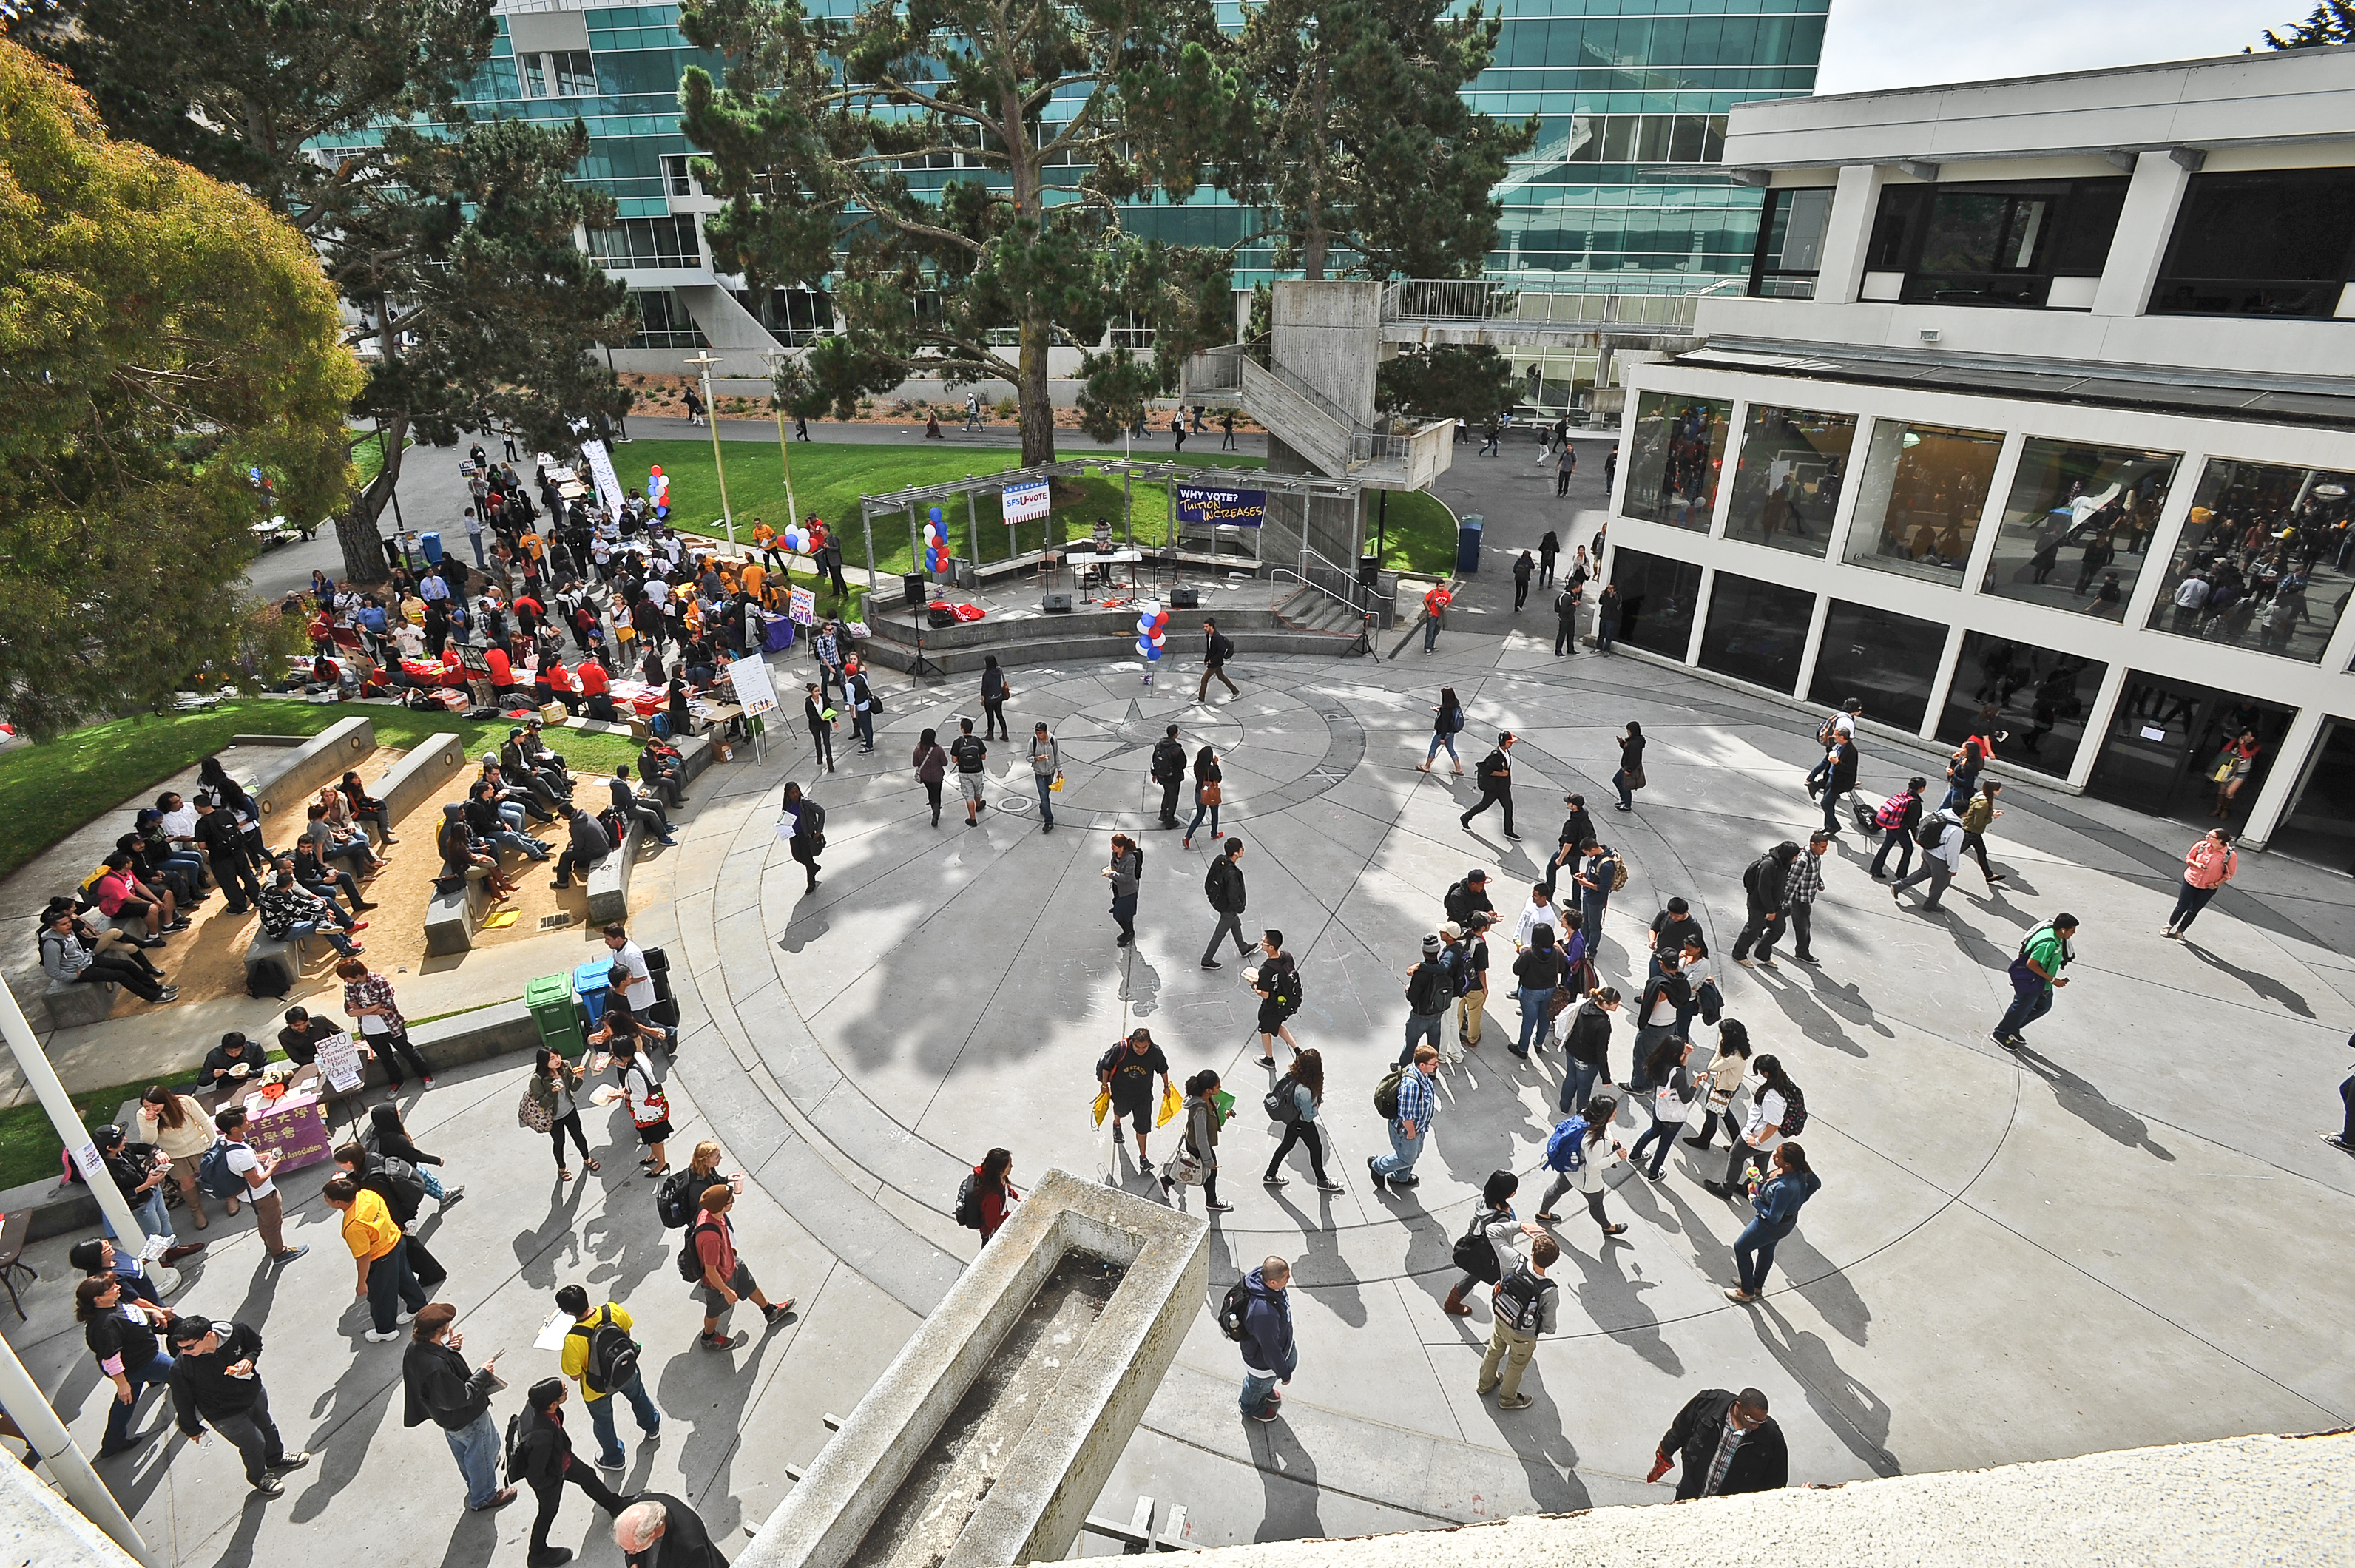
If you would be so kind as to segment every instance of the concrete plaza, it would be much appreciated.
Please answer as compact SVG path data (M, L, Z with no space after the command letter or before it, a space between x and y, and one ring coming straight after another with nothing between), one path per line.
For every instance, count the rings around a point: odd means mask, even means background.
M915 732L978 712L973 685L890 688L877 751L815 775L797 722L700 784L677 850L644 867L634 933L669 949L684 1009L673 1160L709 1136L753 1179L740 1212L747 1257L773 1295L800 1297L797 1319L721 1357L693 1348L696 1319L614 1114L598 1176L556 1184L542 1141L515 1126L519 1061L453 1073L408 1104L411 1130L469 1196L427 1229L476 1356L506 1347L500 1421L556 1358L529 1349L557 1285L576 1279L637 1312L665 1432L620 1484L684 1494L728 1537L766 1511L955 1275L974 1240L948 1218L961 1170L1003 1144L1020 1186L1049 1166L1106 1170L1089 1112L1093 1059L1127 1027L1151 1027L1179 1075L1212 1067L1241 1104L1225 1133L1211 1292L1270 1253L1295 1260L1301 1367L1277 1423L1240 1419L1235 1352L1203 1313L1096 1511L1125 1520L1138 1493L1185 1505L1199 1542L1344 1534L1667 1497L1640 1479L1668 1418L1700 1387L1760 1385L1789 1435L1794 1481L1828 1482L2249 1433L2314 1431L2355 1420L2355 1362L2340 1305L2355 1253L2355 1163L2314 1136L2336 1124L2355 1006L2355 914L2344 879L2254 856L2180 944L2159 938L2187 830L2017 781L1990 847L2011 885L1991 898L1973 869L1935 915L1893 905L1849 834L1832 856L1814 927L1822 968L1731 969L1744 862L1821 819L1801 789L1815 720L1636 657L1554 659L1544 610L1512 616L1495 555L1435 654L1350 661L1242 657L1240 698L1194 705L1198 637L1181 624L1153 688L1134 664L1010 670L1016 737L1044 718L1063 745L1062 831L1041 835L1027 766L997 742L983 826L932 826L907 763ZM1558 1051L1523 1066L1501 1050L1516 1010L1492 993L1489 1043L1443 1077L1436 1132L1412 1195L1369 1193L1363 1158L1387 1147L1368 1093L1401 1042L1403 977L1450 882L1480 865L1510 912L1552 845L1563 791L1582 791L1632 870L1605 925L1604 979L1639 985L1643 926L1669 895L1693 901L1737 1017L1806 1091L1812 1160L1824 1179L1755 1308L1723 1300L1745 1209L1700 1191L1724 1158L1677 1149L1658 1187L1623 1168L1608 1205L1631 1231L1606 1249L1575 1204L1565 1211L1562 1332L1540 1347L1519 1413L1472 1394L1488 1317L1447 1317L1448 1252L1490 1169L1519 1170L1526 1213L1561 1069ZM307 1171L291 1232L314 1252L272 1279L245 1219L229 1221L177 1307L255 1323L282 1429L322 1457L275 1502L248 1502L229 1449L165 1439L101 1467L172 1562L282 1564L329 1539L391 1563L522 1563L529 1505L469 1517L441 1437L400 1426L399 1346L366 1346L347 1261ZM1213 841L1150 829L1149 741L1167 721L1220 750L1250 894L1246 928L1281 927L1306 980L1297 1033L1328 1061L1326 1121L1344 1195L1259 1185L1269 1149L1249 996L1238 970L1197 967L1212 919L1199 889ZM48 1243L15 1344L93 1450L104 1392L66 1312L62 1243ZM2083 918L2073 982L2018 1056L1988 1040L2020 934L2062 908ZM1498 727L1514 729L1518 844L1492 813L1463 830L1470 780L1417 772L1441 684L1467 703L1466 772ZM1583 518L1544 478L1482 473L1493 550ZM815 892L773 836L778 785L792 777L828 806L830 847ZM1100 869L1114 828L1146 828L1139 944L1116 949ZM1628 816L1608 810L1614 734L1632 718L1650 735L1650 786ZM1928 752L1876 734L1864 746L1868 793L1938 768ZM619 1557L570 1496L555 1539L596 1565ZM1620 1026L1612 1065L1625 1078L1633 1029ZM1148 1193L1125 1159L1105 1173Z

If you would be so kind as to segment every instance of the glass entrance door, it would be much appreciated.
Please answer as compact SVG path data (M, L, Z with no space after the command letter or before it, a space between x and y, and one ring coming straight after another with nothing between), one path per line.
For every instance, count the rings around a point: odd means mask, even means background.
M2250 772L2232 796L2222 820L2237 829L2256 796L2295 710L2188 682L2130 671L2087 788L2091 795L2149 814L2200 823L2214 823L2220 786L2211 774L2227 739L2254 731L2259 747Z

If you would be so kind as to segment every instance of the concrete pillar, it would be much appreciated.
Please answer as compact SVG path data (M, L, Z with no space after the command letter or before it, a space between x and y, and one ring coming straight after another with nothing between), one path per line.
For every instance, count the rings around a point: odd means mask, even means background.
M1273 367L1310 388L1364 426L1371 423L1374 416L1374 380L1380 352L1380 284L1370 282L1330 281L1286 281L1273 284L1271 357Z
M1849 303L1858 300L1865 269L1866 253L1883 184L1889 172L1875 165L1858 165L1840 167L1824 239L1815 298L1817 302Z
M2132 316L2142 314L2158 274L2190 174L2168 150L2156 150L2139 154L2091 311L2094 315Z

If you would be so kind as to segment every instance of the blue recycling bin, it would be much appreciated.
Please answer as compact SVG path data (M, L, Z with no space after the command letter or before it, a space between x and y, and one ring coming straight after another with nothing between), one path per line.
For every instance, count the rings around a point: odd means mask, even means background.
M429 562L437 566L443 561L443 553L439 531L425 531L421 536L421 546Z
M602 961L593 961L578 965L572 976L574 992L587 1019L589 1030L592 1032L601 1028L609 991L612 961L610 957Z
M1467 514L1460 521L1455 566L1457 573L1463 577L1476 574L1486 518L1480 514Z

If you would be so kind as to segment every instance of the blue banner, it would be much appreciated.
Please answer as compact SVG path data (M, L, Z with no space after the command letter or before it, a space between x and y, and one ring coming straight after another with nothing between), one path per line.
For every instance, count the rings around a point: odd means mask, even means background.
M1177 484L1173 487L1178 520L1181 525L1258 528L1263 524L1266 508L1266 493L1259 490L1224 490Z

